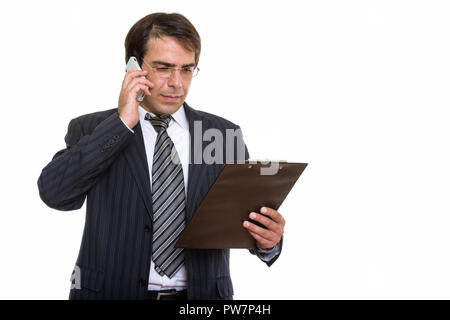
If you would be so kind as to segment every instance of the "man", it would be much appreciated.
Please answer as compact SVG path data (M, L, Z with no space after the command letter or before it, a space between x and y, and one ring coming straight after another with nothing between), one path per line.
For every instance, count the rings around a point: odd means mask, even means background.
M194 27L184 16L177 14L153 13L139 20L130 30L125 41L126 59L135 55L143 71L130 70L124 78L117 108L81 116L71 121L65 139L67 148L58 152L43 170L38 181L41 199L52 208L65 211L79 209L87 197L86 220L79 254L72 277L73 283L68 299L232 299L233 291L229 268L229 249L206 250L174 248L174 244L223 167L223 163L195 163L193 159L194 123L201 123L201 133L213 128L225 135L227 129L239 130L238 126L220 117L192 109L185 101L192 79L196 72L200 53L200 38ZM249 213L251 218L265 225L267 230L245 220L243 225L255 239L255 247L250 251L270 266L280 255L285 219L272 208L262 208L260 213ZM139 91L146 93L141 103L136 98ZM234 152L234 161L243 160ZM236 139L243 143L242 136L236 134ZM204 141L200 153L206 147ZM245 148L245 160L249 154Z

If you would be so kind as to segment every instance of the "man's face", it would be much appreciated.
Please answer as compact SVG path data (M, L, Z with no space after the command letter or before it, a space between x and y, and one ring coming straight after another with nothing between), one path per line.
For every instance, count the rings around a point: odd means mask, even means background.
M183 73L179 70L174 71L169 79L162 79L157 75L155 71L150 68L143 62L140 67L150 73L146 76L155 86L150 91L152 96L145 96L141 104L145 109L158 115L165 114L171 114L177 111L183 103L188 93L190 85L192 79L183 75ZM154 68L169 67L179 68L187 66L193 66L195 63L195 52L187 51L174 37L163 37L161 38L150 38L147 45L148 49L144 58L145 62Z

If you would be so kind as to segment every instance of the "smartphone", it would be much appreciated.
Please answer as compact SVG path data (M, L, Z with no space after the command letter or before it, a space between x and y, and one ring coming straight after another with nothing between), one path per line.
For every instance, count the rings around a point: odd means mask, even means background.
M131 67L132 68L135 70L142 70L137 61L136 57L132 56L131 56L128 61L127 65L126 66L126 72L127 74ZM143 101L145 94L142 90L139 90L139 91L136 98L139 102ZM142 78L145 78L143 75Z

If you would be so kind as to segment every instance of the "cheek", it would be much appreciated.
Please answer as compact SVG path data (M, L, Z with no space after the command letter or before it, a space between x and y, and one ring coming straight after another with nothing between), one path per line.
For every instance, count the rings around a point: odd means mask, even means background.
M184 95L185 94L186 96L190 87L190 83L186 83L188 84L183 84Z
M162 90L163 91L164 86L165 85L157 82L156 81L154 88L153 87L152 91L154 91L154 92L159 94Z
M154 81L155 80L150 80L154 85L154 86L151 90L152 94L155 93L155 94L159 94L162 90L164 87L165 83L158 80Z

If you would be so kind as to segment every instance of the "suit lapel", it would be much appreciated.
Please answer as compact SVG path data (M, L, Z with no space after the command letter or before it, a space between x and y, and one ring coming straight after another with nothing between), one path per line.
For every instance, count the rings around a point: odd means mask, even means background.
M150 180L148 166L142 131L140 124L140 121L133 129L135 133L134 140L128 147L124 152L126 158L129 163L132 172L138 185L139 190L141 194L150 217L150 222L152 219L152 212L151 193Z
M185 112L189 123L190 143L189 151L190 150L188 169L188 190L186 202L186 223L190 220L193 214L194 209L193 204L193 199L196 190L195 181L198 181L201 177L201 164L194 164L194 142L195 138L194 133L194 121L202 121L202 118L199 113L184 103ZM203 136L204 128L202 125L202 138ZM199 137L196 138L199 139Z

